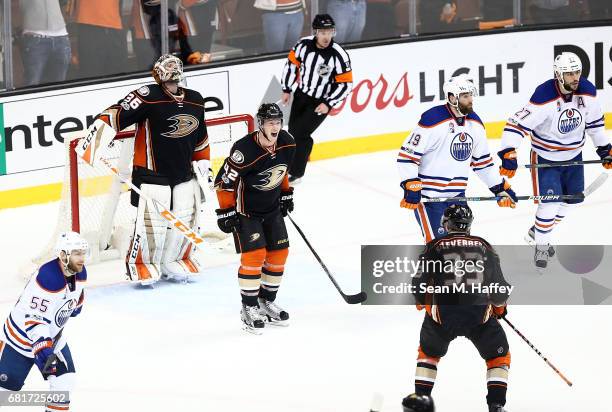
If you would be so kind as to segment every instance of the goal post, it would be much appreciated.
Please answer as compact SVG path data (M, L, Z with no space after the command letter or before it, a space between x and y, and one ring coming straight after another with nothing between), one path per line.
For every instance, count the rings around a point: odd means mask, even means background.
M72 230L81 233L88 241L92 250L90 264L105 260L123 258L128 247L132 234L136 211L129 201L130 193L129 189L118 177L101 167L91 166L78 157L74 149L86 132L82 131L67 135L65 142L65 157L66 161L58 216L54 233L47 246L33 261L34 264L40 264L52 257L55 240L62 231ZM255 130L254 118L249 114L224 115L206 120L211 157L211 167L215 175L228 155L232 145L239 139ZM125 130L118 133L104 155L113 165L116 171L123 177L131 177L135 130ZM205 238L211 239L211 244L228 236L217 229L215 210L219 206L214 192L206 192L206 199L200 211L200 234Z

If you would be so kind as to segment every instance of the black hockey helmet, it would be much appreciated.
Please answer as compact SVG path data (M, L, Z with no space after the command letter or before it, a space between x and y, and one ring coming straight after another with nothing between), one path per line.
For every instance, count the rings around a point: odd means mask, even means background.
M403 412L435 412L435 406L433 400L430 396L424 395L418 395L413 393L402 400Z
M256 117L257 116L259 127L262 127L265 120L272 119L279 119L283 122L283 113L280 107L275 103L263 103L259 106Z
M469 233L474 218L471 209L465 204L452 204L445 210L441 219L441 226L445 228L449 232L460 232Z
M335 27L335 23L332 17L328 14L317 14L314 18L312 24L312 28L313 30L322 29L334 29Z

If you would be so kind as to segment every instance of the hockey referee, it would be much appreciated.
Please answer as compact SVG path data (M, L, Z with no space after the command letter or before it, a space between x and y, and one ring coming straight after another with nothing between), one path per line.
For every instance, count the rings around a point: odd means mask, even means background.
M282 75L282 102L286 105L289 101L293 85L297 83L289 119L289 133L294 137L296 144L296 150L294 160L289 173L289 181L295 183L304 175L307 162L313 146L312 134L326 118L331 108L337 106L348 96L352 89L352 73L350 59L346 51L338 44L332 40L336 33L334 20L327 14L317 14L312 23L313 35L302 38L289 53Z

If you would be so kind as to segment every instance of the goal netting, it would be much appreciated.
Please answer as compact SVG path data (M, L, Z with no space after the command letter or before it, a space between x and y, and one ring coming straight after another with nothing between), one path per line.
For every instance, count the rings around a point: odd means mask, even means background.
M130 193L128 187L104 167L92 167L77 156L74 148L86 132L83 131L66 137L64 146L66 162L58 216L55 230L47 246L33 261L36 266L54 257L54 244L59 234L63 231L71 230L81 233L90 243L91 253L90 264L113 259L123 259L131 239L137 209L130 204ZM250 114L222 116L206 120L211 154L213 174L216 174L234 142L254 130L254 120ZM122 177L131 177L135 130L126 130L118 133L104 156L110 161ZM229 244L227 235L218 230L214 210L219 207L216 196L212 191L208 191L200 212L200 234L213 248L226 249Z

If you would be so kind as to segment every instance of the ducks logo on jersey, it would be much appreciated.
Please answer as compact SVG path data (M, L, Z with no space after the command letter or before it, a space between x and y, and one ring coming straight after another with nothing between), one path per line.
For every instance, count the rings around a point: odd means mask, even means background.
M450 146L450 153L453 158L458 161L465 161L471 158L473 143L473 138L469 134L465 133L459 133L453 137Z
M558 131L563 134L569 133L576 129L581 125L582 121L582 114L576 109L569 108L563 111L559 117L558 126Z

